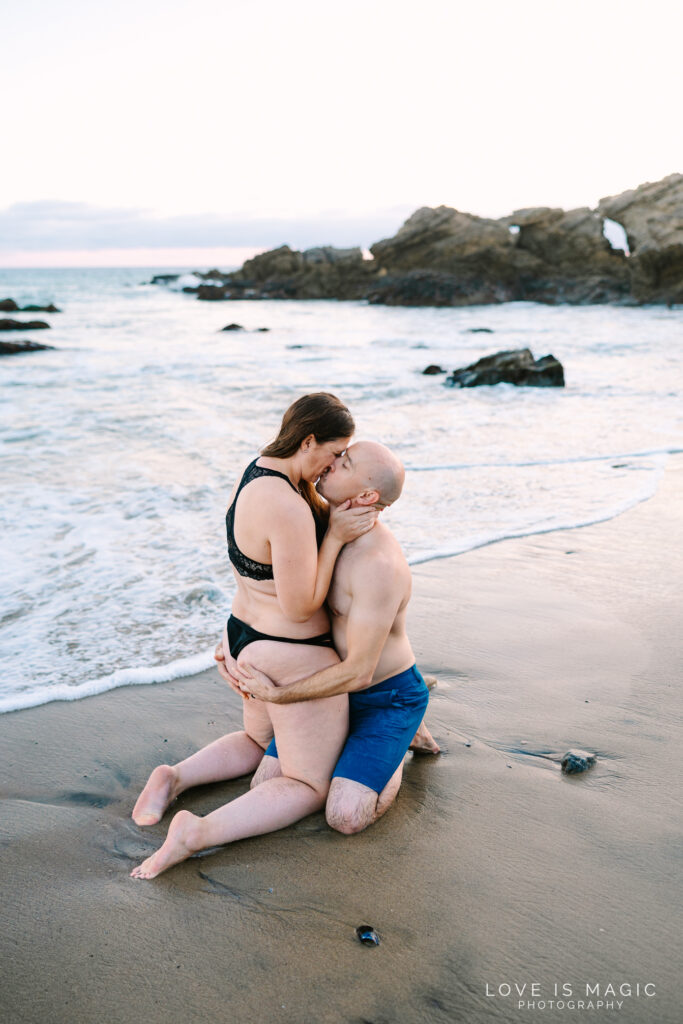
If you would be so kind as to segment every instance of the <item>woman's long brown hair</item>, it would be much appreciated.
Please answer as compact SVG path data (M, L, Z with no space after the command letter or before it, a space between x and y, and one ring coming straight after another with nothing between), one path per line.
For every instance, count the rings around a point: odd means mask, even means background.
M349 437L354 433L355 425L350 412L337 397L329 393L321 392L306 395L295 401L285 412L279 432L276 438L261 450L261 455L276 458L287 458L295 454L305 438L313 434L318 444ZM311 508L314 515L317 519L327 520L329 513L329 507L318 494L313 483L301 481L299 487L300 492Z

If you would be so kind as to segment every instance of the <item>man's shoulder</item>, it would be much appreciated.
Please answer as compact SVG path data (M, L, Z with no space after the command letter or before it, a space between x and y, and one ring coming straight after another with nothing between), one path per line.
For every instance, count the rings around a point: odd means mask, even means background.
M374 528L345 548L342 554L346 568L350 575L352 582L362 579L366 586L369 580L376 579L379 584L382 578L393 577L410 574L409 566L400 544L390 530L379 522Z

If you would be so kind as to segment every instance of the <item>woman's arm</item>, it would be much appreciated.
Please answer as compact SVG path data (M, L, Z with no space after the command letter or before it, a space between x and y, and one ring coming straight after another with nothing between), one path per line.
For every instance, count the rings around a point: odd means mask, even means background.
M333 515L319 551L317 547L315 524L310 508L303 500L293 494L284 496L272 513L273 522L268 535L276 591L280 607L287 618L295 622L305 622L323 605L329 589L336 560L342 547L371 528L376 520L377 510L364 508L342 508Z

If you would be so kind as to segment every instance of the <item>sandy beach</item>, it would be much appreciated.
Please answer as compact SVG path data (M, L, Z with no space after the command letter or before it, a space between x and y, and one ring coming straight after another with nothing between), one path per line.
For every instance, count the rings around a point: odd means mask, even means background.
M73 703L56 703L0 716L0 739L5 761L1 790L3 1018L9 1022L63 1024L193 1022L453 1022L616 1019L637 1024L673 1024L680 1019L680 887L676 874L681 844L679 761L683 603L683 459L671 459L656 497L603 525L501 543L415 568L410 632L421 669L438 677L426 720L444 750L438 759L408 757L398 804L375 826L355 838L337 835L319 814L285 830L190 860L150 883L129 879L130 869L159 845L171 816L152 829L137 829L129 816L152 766L181 759L219 735L240 727L240 703L213 671L162 685L124 688ZM247 778L183 794L175 807L205 813L247 789ZM558 759L574 746L597 753L597 765L582 776L562 776ZM359 924L371 924L382 938L379 948L363 947L354 934Z

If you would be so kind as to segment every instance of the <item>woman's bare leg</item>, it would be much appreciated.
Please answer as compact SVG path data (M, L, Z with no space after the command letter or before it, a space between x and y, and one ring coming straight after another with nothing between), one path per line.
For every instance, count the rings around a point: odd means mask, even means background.
M244 732L240 731L223 736L174 766L162 765L154 769L134 808L132 816L136 824L143 826L155 824L161 819L166 809L182 792L194 786L236 778L254 772L263 756L264 748L260 746Z
M262 759L252 778L250 785L252 789L271 778L282 776L282 772L278 758L265 754Z
M158 823L168 807L182 792L194 786L236 778L255 771L273 735L273 727L269 716L268 705L261 701L243 699L244 731L228 734L208 745L175 766L161 765L154 769L135 805L132 816L138 826L148 826ZM226 631L223 638L224 651L228 652ZM232 662L232 658L226 652L226 662Z
M135 878L151 878L202 849L273 831L285 827L323 807L329 787L329 780L348 731L348 700L343 696L282 706L270 705L269 710L275 728L283 777L271 779L204 818L199 818L186 811L179 812L172 821L167 839L160 849L131 873ZM337 661L337 655L331 649L260 641L249 647L250 662L284 684L320 670Z
M282 777L272 779L201 819L185 810L177 813L171 823L166 841L158 851L131 872L132 877L150 879L201 850L281 829L322 808L326 795L299 781Z

